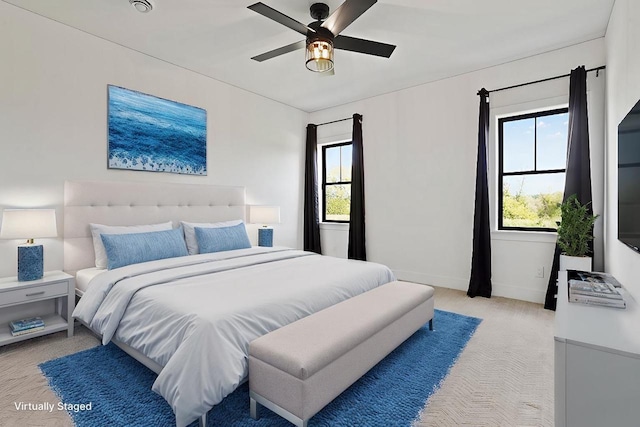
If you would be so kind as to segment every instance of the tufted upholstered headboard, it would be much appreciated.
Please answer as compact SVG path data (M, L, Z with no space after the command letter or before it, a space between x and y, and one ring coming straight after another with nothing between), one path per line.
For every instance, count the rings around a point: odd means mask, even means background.
M130 182L106 182L66 181L64 191L64 270L72 274L81 269L95 266L95 258L89 223L113 225L131 225L152 224L173 221L175 228L181 220L193 222L216 222L237 219L246 219L245 187L205 185Z

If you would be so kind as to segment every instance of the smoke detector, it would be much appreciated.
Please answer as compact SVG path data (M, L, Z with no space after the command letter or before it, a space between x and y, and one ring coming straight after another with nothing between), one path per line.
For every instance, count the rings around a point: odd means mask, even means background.
M153 4L148 0L129 0L130 3L137 11L142 13L146 13L150 12L153 8Z

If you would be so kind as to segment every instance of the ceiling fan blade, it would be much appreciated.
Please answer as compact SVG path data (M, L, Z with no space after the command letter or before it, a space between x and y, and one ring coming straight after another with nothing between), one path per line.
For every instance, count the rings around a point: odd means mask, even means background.
M261 62L299 49L305 48L306 44L306 41L302 41L296 42L270 51L256 56L251 58L256 61Z
M331 31L336 36L341 32L374 4L378 1L376 0L346 0L343 4L336 9L324 22L321 26Z
M262 15L306 36L308 31L315 32L314 30L286 15L260 2L250 5L248 8Z
M338 49L383 57L389 58L397 46L388 44L362 39L340 35L334 39L334 47Z

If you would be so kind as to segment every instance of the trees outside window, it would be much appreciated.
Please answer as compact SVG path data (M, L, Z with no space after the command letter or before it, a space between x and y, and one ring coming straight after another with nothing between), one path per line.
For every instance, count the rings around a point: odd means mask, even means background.
M351 141L336 144L326 145L322 147L322 163L323 167L322 174L322 178L323 222L349 222L350 218L351 184L352 146Z
M499 187L501 191L498 198L499 207L498 228L504 230L549 231L555 231L561 214L560 207L564 189L568 132L568 109L565 108L500 118L498 122L499 148Z

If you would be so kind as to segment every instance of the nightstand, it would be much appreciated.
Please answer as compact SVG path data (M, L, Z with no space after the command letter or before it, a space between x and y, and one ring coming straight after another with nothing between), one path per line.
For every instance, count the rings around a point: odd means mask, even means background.
M75 281L73 276L60 271L52 271L44 274L43 278L32 281L18 281L16 277L12 277L0 279L0 346L60 331L67 330L68 337L73 336L74 325L72 315L75 304ZM44 330L18 336L12 336L8 325L10 321L29 318L39 316L44 320L45 326Z

